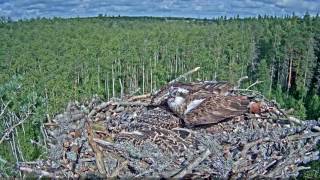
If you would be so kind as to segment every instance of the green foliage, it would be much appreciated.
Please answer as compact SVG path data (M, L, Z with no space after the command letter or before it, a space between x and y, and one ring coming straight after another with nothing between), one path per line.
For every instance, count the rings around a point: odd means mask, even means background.
M308 117L318 117L319 119L320 115L320 96L316 95L313 95L309 101L308 101L306 105L308 114Z
M320 89L319 85L320 81L320 18L307 16L303 18L293 17L279 18L267 17L227 20L223 17L213 20L202 20L167 18L132 18L126 17L120 18L100 16L96 18L52 19L36 19L13 22L5 18L0 18L0 97L5 102L10 102L9 109L19 114L25 111L31 106L33 114L25 124L25 135L19 139L26 160L34 160L40 155L41 151L38 146L30 146L30 139L41 141L40 123L44 121L47 113L51 118L64 108L69 101L77 100L81 101L96 94L101 97L110 98L113 94L119 98L122 84L124 93L130 93L140 89L139 93L145 93L155 90L179 75L198 66L202 67L200 71L192 75L187 81L199 79L208 80L225 80L235 83L240 77L248 75L251 80L244 85L249 85L258 80L265 81L254 87L268 97L276 99L285 108L293 107L297 116L303 119L308 118L316 119L320 117ZM0 148L0 156L10 163L14 162L9 144L4 143ZM0 126L0 131L5 128Z

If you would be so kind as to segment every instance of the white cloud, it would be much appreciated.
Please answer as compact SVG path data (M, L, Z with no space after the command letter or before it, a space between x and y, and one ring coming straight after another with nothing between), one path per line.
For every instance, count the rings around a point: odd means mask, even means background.
M282 15L294 12L298 15L302 15L307 11L312 14L317 14L320 10L320 0L227 0L223 1L219 0L106 0L49 0L0 0L0 16L10 16L16 19L19 18L28 18L38 16L45 16L49 17L54 16L60 16L64 17L69 16L95 16L101 13L103 14L116 15L137 15L160 16L173 16L196 17L211 17L225 15L230 16L234 16L238 14L241 16L255 16L259 14Z

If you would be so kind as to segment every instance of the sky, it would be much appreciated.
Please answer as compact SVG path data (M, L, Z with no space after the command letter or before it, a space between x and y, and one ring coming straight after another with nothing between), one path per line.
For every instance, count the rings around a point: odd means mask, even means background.
M181 17L208 18L223 16L234 17L232 16L240 15L240 17L244 17L262 15L275 15L279 16L286 15L291 15L294 11L296 15L302 15L308 12L312 15L316 15L320 10L320 0L0 0L0 16L10 17L13 19L20 19L42 17L85 17L96 16L99 14L114 16L120 15L123 16L158 16L162 17L166 16Z

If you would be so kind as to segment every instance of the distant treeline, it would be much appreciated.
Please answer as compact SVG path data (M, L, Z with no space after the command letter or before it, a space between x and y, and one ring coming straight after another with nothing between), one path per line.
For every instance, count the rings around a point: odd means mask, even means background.
M301 118L316 119L320 117L320 17L307 15L303 17L291 16L282 17L262 16L242 19L238 17L230 18L222 17L213 19L134 17L107 17L103 15L93 18L75 18L69 19L55 18L49 19L41 18L13 21L2 17L0 23L0 97L3 102L9 102L9 108L17 113L28 104L32 104L32 117L25 123L24 136L20 140L21 148L25 159L31 160L37 157L41 151L38 146L30 147L30 139L41 140L40 125L47 117L51 118L65 107L68 102L76 100L82 101L96 94L104 99L108 99L136 92L141 94L153 91L179 75L200 65L201 70L187 80L225 80L235 83L239 78L247 75L251 79L242 85L246 87L258 80L265 81L254 87L267 97L276 99L283 107L295 109L294 113ZM14 162L8 142L0 146L0 157ZM0 132L6 128L0 125Z

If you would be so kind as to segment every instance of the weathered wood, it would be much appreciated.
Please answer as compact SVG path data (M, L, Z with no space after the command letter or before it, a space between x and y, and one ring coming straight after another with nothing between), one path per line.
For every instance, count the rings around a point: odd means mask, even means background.
M278 112L260 111L254 115L247 111L240 115L226 119L216 124L211 124L203 126L185 127L183 116L178 118L165 104L159 105L149 105L153 96L149 94L131 97L125 95L123 99L113 100L97 104L97 100L84 104L71 103L64 113L60 114L45 126L48 135L48 159L42 160L35 164L21 164L25 167L49 172L54 171L53 175L63 178L90 177L94 174L100 177L135 178L197 178L214 177L239 179L244 178L258 178L262 177L269 178L273 177L284 178L296 177L305 168L299 165L320 159L317 147L320 141L319 121L304 121L288 115L273 102L259 95L245 89L237 90L229 95L243 97L250 93L250 98L257 98L263 102L267 109L271 107ZM87 115L79 115L83 106L88 106L87 110L92 109ZM41 172L36 174L41 176Z
M201 68L199 67L197 67L189 71L184 74L181 75L175 79L169 82L168 84L172 84L179 81L184 78L185 78L190 75L196 72Z

